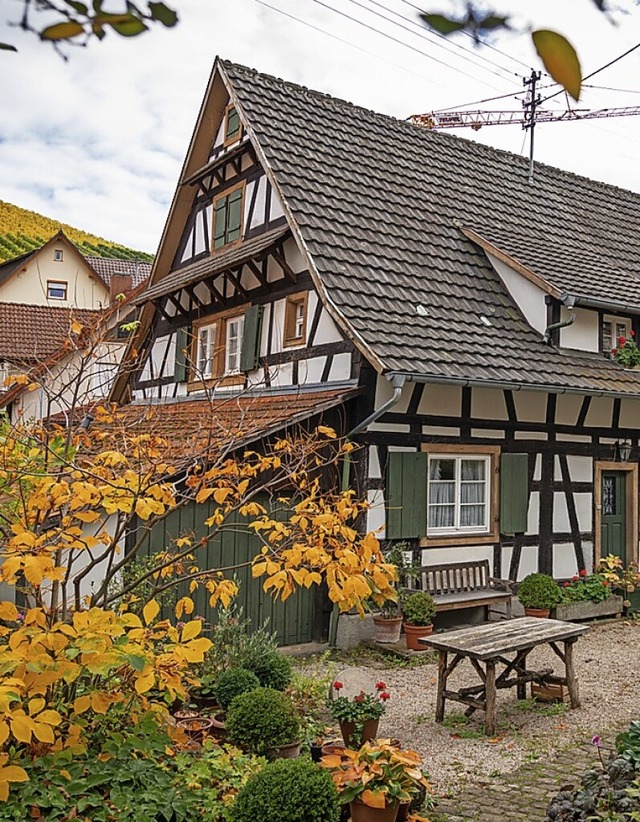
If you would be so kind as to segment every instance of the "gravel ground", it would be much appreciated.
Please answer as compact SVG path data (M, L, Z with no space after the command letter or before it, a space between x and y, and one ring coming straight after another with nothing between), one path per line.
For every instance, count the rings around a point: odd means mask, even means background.
M433 660L417 665L402 665L374 654L371 659L364 655L331 663L333 675L348 665L371 669L373 678L384 678L392 697L380 724L379 736L399 737L403 746L419 751L423 755L436 794L445 795L458 790L464 782L477 782L512 772L526 762L540 761L598 734L610 743L615 732L640 716L640 622L620 621L596 625L576 643L574 652L582 706L572 711L561 705L542 705L528 700L518 703L514 688L498 691L497 704L498 734L490 740L483 733L483 713L478 711L468 721L463 715L464 706L447 701L444 725L434 723L437 668ZM534 668L552 667L561 674L563 665L548 645L534 649L527 663ZM451 677L452 687L477 684L477 675L465 660Z

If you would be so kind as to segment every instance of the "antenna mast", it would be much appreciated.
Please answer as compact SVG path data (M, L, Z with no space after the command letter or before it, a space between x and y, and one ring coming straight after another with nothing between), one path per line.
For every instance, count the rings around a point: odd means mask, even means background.
M536 96L536 86L537 82L541 77L541 73L532 70L530 77L523 79L523 85L528 87L526 100L522 103L524 110L524 121L522 126L524 130L530 130L530 143L528 180L531 184L534 174L534 133L536 122L536 110L541 101L540 95Z

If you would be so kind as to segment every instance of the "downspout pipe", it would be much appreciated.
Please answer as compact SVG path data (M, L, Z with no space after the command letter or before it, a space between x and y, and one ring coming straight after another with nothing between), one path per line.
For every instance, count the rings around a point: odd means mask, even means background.
M355 426L345 437L345 442L350 441L352 437L364 430L397 404L401 396L402 390L407 380L406 374L395 374L390 381L394 391L392 397L367 417ZM329 647L336 648L338 625L340 613L338 606L334 605L333 607L329 640ZM341 487L342 492L348 490L351 463L350 452L347 452L344 457Z
M567 319L548 325L544 332L543 339L543 343L548 345L551 341L551 332L556 329L560 329L571 325L576 321L576 316L572 309L575 307L575 297L569 295L562 300L562 301L567 309L571 311L570 315Z

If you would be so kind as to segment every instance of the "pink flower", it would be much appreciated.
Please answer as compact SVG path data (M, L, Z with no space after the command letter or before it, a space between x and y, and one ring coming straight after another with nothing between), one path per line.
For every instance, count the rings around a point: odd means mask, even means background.
M594 735L591 741L594 746L600 749L603 745L602 738L598 735Z
M341 689L344 687L343 683L339 681L335 681L333 684L333 688L336 690L340 690Z
M378 681L380 682L376 683L375 688L380 691L382 691L386 689L386 684L382 681Z

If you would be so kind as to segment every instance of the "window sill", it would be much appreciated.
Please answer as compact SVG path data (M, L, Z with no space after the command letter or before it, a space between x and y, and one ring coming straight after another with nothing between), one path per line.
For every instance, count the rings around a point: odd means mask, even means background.
M283 343L283 347L286 348L299 347L303 347L306 343L305 337L299 337L297 338L284 339Z
M197 380L191 379L187 384L187 392L190 393L206 390L214 389L218 387L233 386L237 385L244 386L246 379L245 375L241 373L237 374L224 376L216 376L206 379L201 379Z
M497 530L492 533L483 532L476 534L471 534L467 532L453 534L421 537L419 543L420 547L426 548L435 547L442 547L462 545L475 545L480 544L495 543L499 541L499 537Z

